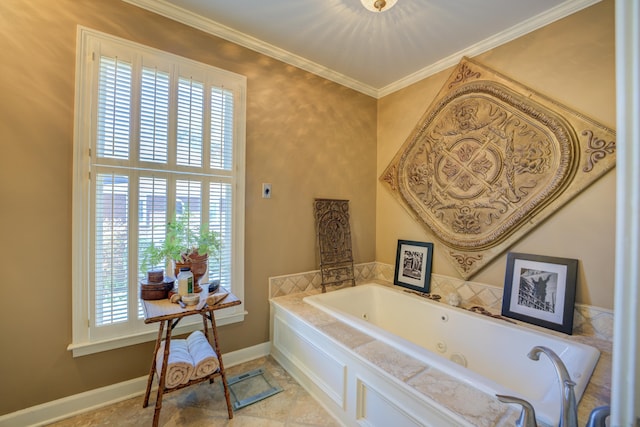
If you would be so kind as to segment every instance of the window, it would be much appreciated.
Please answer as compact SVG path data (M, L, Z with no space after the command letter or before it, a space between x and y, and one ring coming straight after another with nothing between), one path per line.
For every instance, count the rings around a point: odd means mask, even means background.
M164 241L168 221L175 218L185 219L193 230L206 228L216 232L221 244L219 255L209 259L208 279L217 279L243 300L244 181L245 77L104 34L81 28L79 32L76 83L76 116L74 150L73 253L73 343L69 346L77 356L155 338L157 326L144 325L138 287L145 272L141 271L145 247ZM243 320L243 305L216 312L219 324Z

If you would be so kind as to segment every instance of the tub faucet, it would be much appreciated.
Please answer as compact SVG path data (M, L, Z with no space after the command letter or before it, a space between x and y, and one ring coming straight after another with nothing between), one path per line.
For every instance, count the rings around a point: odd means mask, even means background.
M591 413L588 420L586 427L606 427L606 418L610 416L610 406L601 406L594 409Z
M533 407L530 403L525 400L513 396L501 395L495 395L499 400L504 403L514 403L522 405L522 411L519 418L516 422L516 427L537 427L535 415L535 411Z
M528 357L532 360L539 360L540 352L548 356L555 368L560 381L562 397L562 402L559 427L578 427L577 406L574 389L576 383L572 381L566 367L557 354L547 347L541 346L536 346L529 352Z

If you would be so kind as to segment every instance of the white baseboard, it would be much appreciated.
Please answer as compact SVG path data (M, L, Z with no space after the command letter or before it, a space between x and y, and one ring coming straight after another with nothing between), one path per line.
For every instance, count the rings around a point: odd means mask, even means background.
M0 427L12 427L41 426L118 402L134 397L143 395L146 389L147 375L141 377L70 396L0 416ZM270 341L232 352L223 355L225 369L245 362L269 355L271 346Z

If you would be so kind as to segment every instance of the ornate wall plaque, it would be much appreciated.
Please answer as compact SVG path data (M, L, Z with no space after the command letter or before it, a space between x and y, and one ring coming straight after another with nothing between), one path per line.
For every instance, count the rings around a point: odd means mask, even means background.
M316 221L317 235L320 252L320 266L322 281L322 292L326 292L326 285L339 285L349 281L353 287L355 283L349 217L349 200L316 199L314 208Z
M465 57L456 68L406 141L380 178L402 204L447 247L447 255L465 280L470 277L544 219L615 165L615 132L608 128Z

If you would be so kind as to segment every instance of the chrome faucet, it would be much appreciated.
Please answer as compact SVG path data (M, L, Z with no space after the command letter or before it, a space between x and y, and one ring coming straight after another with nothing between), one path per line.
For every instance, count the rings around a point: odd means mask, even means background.
M530 403L525 400L513 396L501 395L495 395L499 400L504 403L514 403L522 405L522 411L519 418L516 422L516 427L537 427L537 424L535 416L535 411L533 407Z
M601 406L592 410L587 423L585 427L606 427L606 418L610 416L610 406Z
M537 422L535 416L535 411L532 405L527 401L514 396L500 395L496 395L499 401L506 403L511 403L520 404L522 407L522 411L515 425L517 427L537 427ZM610 415L610 406L601 406L594 409L591 413L587 422L586 427L606 427L606 420Z
M539 361L540 353L544 353L548 356L555 368L560 381L562 397L562 402L559 427L578 427L577 404L575 396L574 388L576 384L571 378L563 362L557 354L547 347L541 346L536 346L531 349L527 356L532 360ZM522 405L522 411L520 416L516 423L516 427L537 427L534 407L528 402L515 396L495 395L502 403L514 403ZM590 415L586 427L606 427L606 419L610 414L610 406L601 406L593 410Z
M562 402L559 427L578 427L577 406L574 389L576 383L572 381L566 367L557 354L547 347L541 346L536 346L528 353L528 357L532 360L539 360L540 353L543 353L549 357L555 368L560 381L562 397Z

